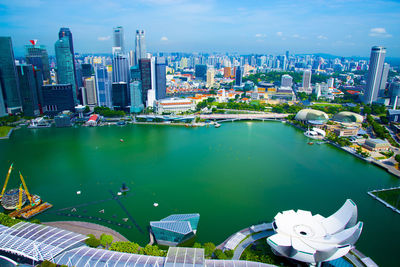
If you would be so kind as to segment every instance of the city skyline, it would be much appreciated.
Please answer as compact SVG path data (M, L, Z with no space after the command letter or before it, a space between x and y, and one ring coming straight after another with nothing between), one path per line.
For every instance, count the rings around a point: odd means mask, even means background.
M278 54L288 50L293 54L314 53L325 53L341 56L359 56L368 57L371 46L382 45L388 49L388 57L400 57L398 18L400 14L400 3L393 1L304 1L300 3L292 3L288 1L257 3L251 0L245 3L207 0L199 2L188 0L115 1L111 2L87 0L76 2L76 4L35 0L13 3L1 0L0 35L12 37L16 56L24 56L24 46L32 39L39 39L39 44L46 45L50 55L54 55L53 45L57 38L57 33L60 27L69 27L74 35L75 53L111 53L113 28L123 25L125 34L125 45L128 51L134 49L136 29L143 29L147 32L146 37L147 50L151 52L161 51L166 52L217 52L262 53ZM26 13L30 15L28 20L33 23L27 23Z

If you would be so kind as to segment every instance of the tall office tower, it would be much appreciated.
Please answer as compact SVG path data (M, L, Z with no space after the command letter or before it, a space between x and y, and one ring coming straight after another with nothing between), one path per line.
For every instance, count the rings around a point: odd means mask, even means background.
M289 51L285 51L287 52L285 54L287 59L289 59Z
M128 105L129 105L128 92L128 84L125 82L118 82L116 83L112 83L112 103L113 109L120 110L125 110Z
M88 63L82 63L84 64L80 64L82 72L82 76L83 78L87 78L93 76L94 74L94 70L92 64Z
M138 113L142 111L143 111L144 107L142 100L142 98L141 81L135 80L130 83L130 97L131 101L130 106L130 112L133 113Z
M53 85L42 85L43 107L43 113L48 114L54 115L66 110L74 111L75 104L74 93L72 89L73 84L57 84Z
M8 113L13 113L22 111L22 106L20 90L15 62L13 49L12 44L11 37L0 37L0 82L3 89L3 96L6 108Z
M235 85L237 86L241 86L242 84L242 68L239 66L236 67L235 76Z
M130 66L134 66L136 65L135 56L135 52L134 50L130 50L129 53L129 62Z
M231 73L231 67L224 67L224 78L230 78L232 74Z
M95 67L95 76L96 84L99 106L105 106L110 108L112 107L111 98L111 82L108 76L107 69L107 67L105 66L100 65Z
M214 84L214 77L215 73L213 68L211 68L207 70L207 78L206 87L209 88L213 86Z
M329 78L327 82L328 86L328 88L333 88L334 86L334 80L336 80L332 77L330 78Z
M131 81L139 81L141 80L141 76L140 69L138 65L133 65L135 66L131 66L130 71L130 75Z
M158 100L166 98L166 62L164 57L157 57L155 60L155 82L156 86L155 91L155 96L156 100Z
M147 99L146 106L149 107L154 107L154 102L156 99L156 90L157 86L156 75L156 59L155 57L151 57L150 63L150 67L151 85L151 89L147 91Z
M86 101L87 105L92 106L96 106L98 105L97 96L96 83L94 75L93 77L85 78L84 82L86 95Z
M292 87L292 83L293 79L290 75L284 74L283 76L282 74L281 81L281 87Z
M3 117L7 115L7 113L4 101L3 92L1 82L0 84L0 117Z
M120 47L123 53L124 51L124 31L122 26L118 26L113 28L113 43L114 43L113 47Z
M35 79L37 92L38 102L40 114L43 114L43 108L42 110L43 104L42 85L47 84L49 84L50 81L48 80L45 82L44 83L42 71L39 69L35 67L34 68L34 77Z
M151 60L149 59L140 59L139 62L139 67L141 76L142 86L142 101L143 103L147 103L147 99L148 91L152 89L151 76Z
M64 28L60 28L59 35L59 39L61 39L65 37L68 39L69 47L72 56L73 70L75 82L75 86L73 86L74 94L74 95L78 95L78 85L77 72L75 64L75 56L73 42L73 37L71 32L69 28L68 28L62 27ZM76 99L76 97L73 98Z
M143 30L138 30L136 31L135 46L135 60L136 64L139 64L139 60L141 59L145 59L146 57L145 35L145 31Z
M25 116L38 116L40 113L39 109L38 96L37 92L36 83L33 66L29 64L25 64L21 65L17 65L17 70L19 81L23 110Z
M386 86L389 72L390 66L388 63L384 63L383 67L381 80L379 89L383 91L386 89Z
M73 56L72 56L68 39L67 37L63 37L55 42L55 50L57 65L57 76L58 84L71 84L73 92L74 100L75 104L78 104L77 96L76 91L77 93L76 82L75 77Z
M363 102L366 104L372 104L375 100L376 102L381 83L383 67L386 53L386 48L379 46L374 46L371 50L369 69L368 74L367 81L364 94L364 98Z
M34 40L32 45L25 45L26 55L26 59L27 63L32 65L36 67L42 71L44 81L45 80L49 80L50 82L50 74L49 63L48 54L46 49L45 46L41 45L36 45Z
M206 81L207 67L207 65L203 65L197 64L199 65L195 65L195 75L196 79L199 79L203 81Z
M304 91L306 92L310 92L311 90L311 71L312 70L309 69L305 70L303 74L302 85Z
M121 82L125 82L128 83L129 81L129 62L126 54L122 53L122 51L120 47L113 47L112 69L113 78L113 80L112 78L113 83Z
M400 95L400 82L392 82L390 85L389 89L391 98L391 101L392 109L396 109L398 104L398 99Z

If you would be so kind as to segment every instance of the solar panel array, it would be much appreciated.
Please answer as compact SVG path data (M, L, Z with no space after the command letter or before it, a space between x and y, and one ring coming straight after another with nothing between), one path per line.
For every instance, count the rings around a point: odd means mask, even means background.
M126 253L113 251L102 249L98 249L82 246L65 252L60 255L55 259L55 263L59 265L63 265L79 267L83 267L87 266L94 267L100 267L104 266L113 267L137 266L138 267L161 267L164 265L165 257L160 257L136 254Z
M257 262L248 261L238 260L207 260L209 259L205 260L205 267L275 267L277 266L273 265Z
M190 267L196 267L204 266L204 249L198 248L173 247L170 247L168 251L167 258L165 262L165 267L185 267L183 266Z
M40 224L34 224L25 222L21 222L7 229L0 233L0 250L23 256L30 259L38 261L41 260L52 260L57 255L67 249L86 239L86 236L65 230Z
M5 231L6 230L10 228L1 224L0 225L0 233Z

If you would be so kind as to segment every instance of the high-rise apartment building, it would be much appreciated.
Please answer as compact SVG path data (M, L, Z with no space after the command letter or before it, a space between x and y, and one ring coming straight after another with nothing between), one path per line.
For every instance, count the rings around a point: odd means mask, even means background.
M155 60L155 86L156 84L155 92L155 96L156 100L158 100L166 98L166 62L164 57L157 57Z
M224 67L224 78L230 78L231 76L231 67Z
M25 116L38 116L40 113L38 99L38 91L36 87L37 86L34 73L34 69L32 65L28 64L21 65L17 65L17 70L19 81L23 111Z
M74 100L75 104L78 104L77 96L76 92L77 92L75 76L74 67L74 59L71 53L70 44L67 37L63 37L55 42L55 50L57 65L57 80L59 84L71 84L73 92Z
M135 60L136 64L139 64L139 60L141 59L145 59L146 58L146 54L145 35L145 31L143 30L138 30L136 31L135 44Z
M97 106L98 104L97 97L97 93L95 77L94 76L87 78L85 78L84 83L84 84L86 96L86 104L90 106Z
M311 70L309 69L305 70L304 69L302 83L303 91L310 93L312 91L311 84Z
M335 78L332 77L327 80L327 84L329 88L334 88L334 84Z
M207 75L207 65L197 64L199 65L195 65L195 75L196 79L203 80L201 81L206 81Z
M118 26L113 28L113 41L114 47L120 47L123 53L125 51L124 42L124 31L122 26Z
M293 82L292 84L293 79L290 75L286 74L284 74L283 76L282 74L281 81L281 87L292 87L292 86Z
M374 46L371 50L370 60L367 81L364 94L364 98L363 100L365 104L371 104L377 100L379 91L380 90L383 68L384 62L386 54L386 48L379 46Z
M40 45L33 44L29 45L25 46L26 53L25 57L27 63L32 65L40 69L43 75L43 79L46 80L50 81L51 76L50 78L49 60L47 51L45 47L46 46Z
M15 62L14 54L13 50L11 37L0 37L0 82L3 89L3 95L6 108L8 113L12 113L22 111L22 106L20 90Z
M206 84L207 88L209 88L213 86L214 84L214 78L215 72L213 68L211 68L207 70L207 80Z
M241 86L242 84L242 68L239 66L237 66L235 72L235 85L237 86Z

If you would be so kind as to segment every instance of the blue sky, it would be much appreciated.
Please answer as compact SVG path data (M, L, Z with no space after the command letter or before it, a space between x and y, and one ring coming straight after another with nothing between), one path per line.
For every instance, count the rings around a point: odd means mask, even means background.
M400 1L340 0L290 0L278 1L254 0L96 0L0 0L0 36L12 36L15 53L23 56L23 47L31 39L38 39L39 43L47 46L50 54L54 54L54 44L58 37L58 29L63 26L70 27L73 34L75 51L83 53L104 53L111 52L112 40L112 27L122 25L125 30L125 44L130 49L134 48L134 35L136 29L146 29L146 44L149 52L165 51L200 52L225 52L274 54L283 53L288 50L292 53L327 53L343 56L369 56L371 45L382 45L387 47L388 56L400 58Z

